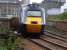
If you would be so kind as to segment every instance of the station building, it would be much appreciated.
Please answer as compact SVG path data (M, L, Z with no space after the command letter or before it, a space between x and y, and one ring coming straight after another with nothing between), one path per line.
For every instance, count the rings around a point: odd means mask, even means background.
M0 18L11 17L19 17L21 13L22 7L21 5L24 4L29 4L29 0L0 0Z
M0 18L1 18L5 17L3 18L8 17L18 17L20 15L21 5L19 1L20 0L0 0Z
M14 20L13 22L11 21L10 23L10 20L14 17L20 17L21 16L22 6L21 5L25 3L27 3L27 1L25 0L20 0L22 1L18 0L0 0L0 27L2 25L3 27L3 25L7 26L9 29L10 26L10 24L11 22L14 23ZM17 22L15 21L15 25ZM8 26L9 26L9 27L8 27Z

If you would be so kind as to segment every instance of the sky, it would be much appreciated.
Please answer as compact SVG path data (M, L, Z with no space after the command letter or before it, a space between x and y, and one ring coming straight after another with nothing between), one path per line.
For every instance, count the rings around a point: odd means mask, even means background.
M61 12L59 13L63 13L65 8L67 9L67 0L66 1L66 2L62 7L61 5L61 9L52 9L47 12L51 13L49 12L55 13L52 11L56 11L56 13ZM30 4L33 2L39 3L43 1L44 0L30 0ZM21 1L22 0L20 0L20 1ZM60 10L62 11L59 11Z
M39 3L43 1L44 0L30 0L30 3L35 2ZM64 6L62 6L62 10L63 8L67 8L67 0L66 0L66 4L65 2Z
M67 8L67 0L66 1L65 5L64 3L64 8Z
M64 8L67 8L67 0L66 1L66 3L62 6L61 7L61 13L64 12ZM35 2L39 3L43 1L44 0L30 0L30 3Z
M66 1L66 3L62 6L61 7L61 13L63 13L65 8L67 9L67 0Z

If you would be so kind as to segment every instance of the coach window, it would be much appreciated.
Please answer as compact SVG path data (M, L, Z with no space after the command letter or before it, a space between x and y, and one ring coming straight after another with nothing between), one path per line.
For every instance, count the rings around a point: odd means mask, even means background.
M3 7L1 9L1 15L2 17L6 17L7 13L7 9Z

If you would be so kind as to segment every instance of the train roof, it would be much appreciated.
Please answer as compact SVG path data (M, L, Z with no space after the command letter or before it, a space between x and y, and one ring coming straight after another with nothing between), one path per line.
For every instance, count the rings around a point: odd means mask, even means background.
M30 5L26 5L30 8L27 10L32 11L40 11L40 6L37 4L28 4Z

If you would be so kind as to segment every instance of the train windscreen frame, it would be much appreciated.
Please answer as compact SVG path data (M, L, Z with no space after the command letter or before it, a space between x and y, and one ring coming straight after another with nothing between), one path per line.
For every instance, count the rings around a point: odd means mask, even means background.
M32 16L37 17L41 17L41 11L27 11L27 16Z

